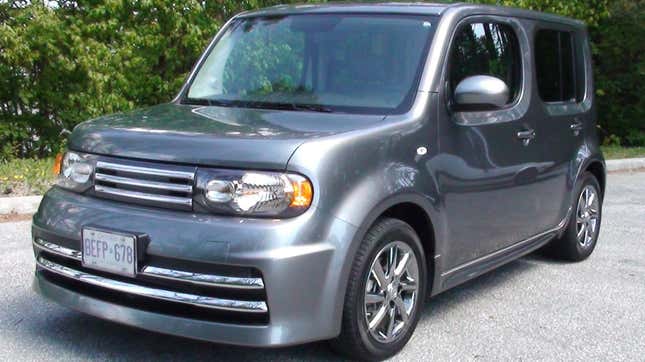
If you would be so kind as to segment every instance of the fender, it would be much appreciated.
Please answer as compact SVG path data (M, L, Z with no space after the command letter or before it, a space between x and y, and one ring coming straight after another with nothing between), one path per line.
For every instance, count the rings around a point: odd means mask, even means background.
M417 153L417 147L432 141L433 132L421 116L419 121L388 123L365 130L359 135L353 132L327 137L304 143L294 153L287 166L287 170L298 172L306 176L315 175L311 179L314 189L314 201L315 206L358 228L346 252L345 259L349 261L353 260L360 244L368 230L385 211L398 204L409 203L419 207L430 221L433 234L435 255L426 255L427 260L433 264L433 272L432 290L428 291L433 296L435 286L439 286L440 262L434 257L443 249L438 240L446 240L440 199L434 175L428 171L427 163L433 156L433 149L421 158ZM352 263L346 262L343 267L339 290L345 291ZM343 303L339 303L337 317L341 320ZM424 135L431 135L423 140ZM325 185L325 189L321 189L321 185Z
M571 215L572 209L571 204L572 206L575 201L576 196L572 190L574 190L583 173L595 164L600 164L600 169L599 170L600 174L596 174L596 177L600 177L599 183L601 184L601 193L604 199L606 179L606 164L599 148L593 149L589 147L594 143L585 142L578 150L574 159L570 162L568 179L568 183L567 187L569 188L568 196L563 202L564 217L568 220ZM563 229L557 236L561 237L564 230Z
M355 255L361 242L372 225L389 209L397 205L404 204L412 204L422 209L426 215L424 215L429 221L431 230L434 235L431 235L433 243L434 255L426 255L426 260L433 269L428 271L432 273L432 280L431 289L427 290L430 296L435 295L438 289L441 273L438 263L440 259L436 258L439 254L441 239L438 238L437 228L443 228L443 223L438 223L434 220L440 220L438 214L434 211L434 207L426 197L417 193L410 192L392 195L378 203L364 218L356 232L352 241L351 251L351 255ZM344 280L345 286L348 280ZM348 266L347 274L350 271Z
M606 164L600 150L591 150L586 142L577 152L577 157L573 160L572 160L569 179L571 183L569 186L573 189L584 172L590 168L594 164L599 164L601 168L600 170L600 174L595 175L600 178L599 181L601 188L601 193L604 198L606 183ZM570 197L568 201L570 206L573 202L573 198L576 196L572 193L569 193Z

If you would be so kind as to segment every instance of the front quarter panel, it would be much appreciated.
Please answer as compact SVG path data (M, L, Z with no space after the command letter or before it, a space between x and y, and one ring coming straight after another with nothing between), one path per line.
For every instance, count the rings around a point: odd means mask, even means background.
M436 240L441 240L443 233L439 197L433 175L425 165L436 155L436 131L430 111L437 98L433 93L419 92L417 105L410 112L404 115L389 117L380 125L357 131L349 132L304 143L296 151L288 163L287 169L309 176L314 186L314 206L330 213L336 217L359 228L345 256L343 284L338 287L344 290L353 257L365 233L382 212L399 203L413 203L423 208L432 222ZM434 255L426 255L427 259L432 260ZM424 146L426 153L418 150Z

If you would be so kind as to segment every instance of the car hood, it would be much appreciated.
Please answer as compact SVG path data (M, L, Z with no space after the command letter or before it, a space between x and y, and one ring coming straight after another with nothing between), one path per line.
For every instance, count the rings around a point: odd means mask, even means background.
M269 168L278 169L285 168L290 156L306 140L350 131L383 121L384 116L254 109L194 106L175 104L164 104L148 108L102 117L79 124L70 135L69 148L73 150L97 154L148 160L155 160L198 165L236 167Z

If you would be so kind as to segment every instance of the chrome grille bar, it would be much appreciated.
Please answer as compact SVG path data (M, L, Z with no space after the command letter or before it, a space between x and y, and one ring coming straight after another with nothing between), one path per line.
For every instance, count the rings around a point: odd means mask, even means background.
M115 291L161 300L191 305L198 307L238 312L255 313L266 313L268 310L266 303L262 301L243 301L204 296L147 287L119 281L106 278L90 274L61 265L48 260L40 256L37 260L37 265L41 268L51 272L80 282Z
M95 176L95 180L98 181L113 183L115 184L132 186L144 188L162 190L174 192L192 193L192 186L188 185L175 184L130 178L98 173Z
M192 198L154 194L136 191L120 189L101 185L95 185L95 192L124 198L145 201L163 203L171 205L186 207L192 207Z
M186 210L192 210L193 187L195 175L194 167L167 165L149 162L122 161L125 163L114 161L98 160L96 166L96 171L94 175L94 191L95 195L119 201L137 203L152 206L172 208Z
M181 171L164 169L144 167L114 163L103 161L98 161L96 165L96 169L101 169L147 175L152 176L158 176L181 179L184 179L192 181L195 177L194 172Z
M139 274L152 277L161 278L202 285L241 289L264 289L264 284L262 278L243 278L217 275L205 274L174 270L152 266L145 266Z

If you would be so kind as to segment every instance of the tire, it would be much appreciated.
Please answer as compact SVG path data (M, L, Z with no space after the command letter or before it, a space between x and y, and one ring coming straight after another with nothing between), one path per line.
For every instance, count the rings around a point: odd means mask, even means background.
M350 272L344 304L341 334L331 342L331 346L335 351L357 360L380 360L393 356L403 348L412 335L419 319L425 301L428 276L426 259L420 239L411 226L401 220L390 218L381 218L370 228L359 247ZM389 261L396 248L394 268ZM373 324L373 328L368 328L368 319ZM390 323L392 313L394 313L394 323ZM377 262L380 266L382 273L378 271ZM404 321L404 310L408 321ZM404 271L401 264L407 265ZM415 284L417 290L411 291ZM410 281L416 278L416 284ZM367 298L371 300L365 304ZM407 263L402 262L407 258Z
M562 236L550 243L545 251L548 255L558 259L575 262L584 260L588 258L596 247L598 237L602 218L602 195L600 186L598 181L593 174L587 172L582 175L577 187L571 215L568 222L567 227ZM588 190L594 194L591 209L587 204L585 212L585 200L588 200L589 194L584 195ZM580 223L584 223L587 226L582 227ZM582 231L582 238L578 233ZM594 219L596 224L591 224ZM586 224L584 220L590 220Z

